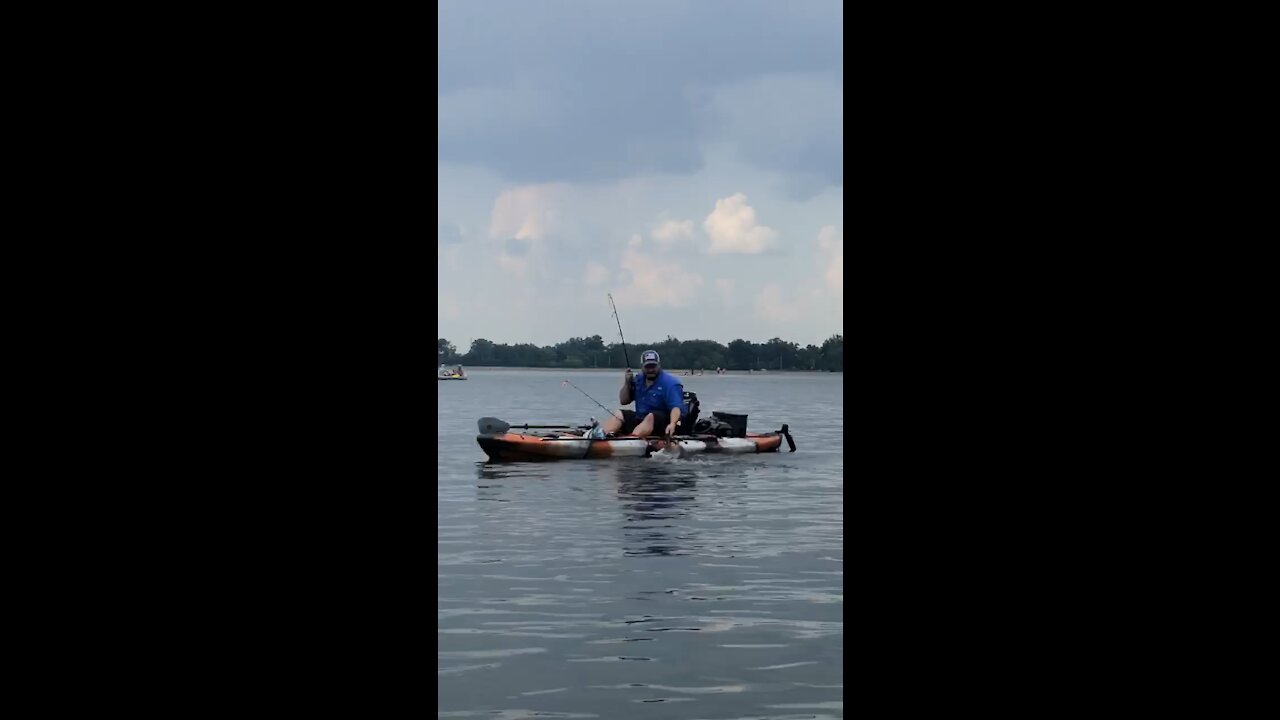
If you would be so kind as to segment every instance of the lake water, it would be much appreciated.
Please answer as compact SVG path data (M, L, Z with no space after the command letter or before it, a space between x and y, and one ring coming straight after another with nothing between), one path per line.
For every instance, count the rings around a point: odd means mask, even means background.
M749 431L770 431L788 422L798 447L797 453L693 457L674 460L661 457L543 463L490 463L475 441L477 418L491 415L513 423L579 423L606 413L561 380L566 379L615 409L621 372L466 369L470 380L438 382L438 717L447 718L758 719L843 718L843 374L731 374L681 378L701 401L704 418L713 410L749 414Z

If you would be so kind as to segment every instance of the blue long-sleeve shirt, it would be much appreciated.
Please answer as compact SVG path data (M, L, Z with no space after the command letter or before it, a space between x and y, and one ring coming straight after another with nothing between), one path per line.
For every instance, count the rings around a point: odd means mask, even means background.
M683 385L677 378L664 371L660 371L653 384L646 388L646 379L642 373L636 375L633 388L636 416L641 419L648 413L658 411L670 412L673 408L680 408L682 417L689 412L683 401Z

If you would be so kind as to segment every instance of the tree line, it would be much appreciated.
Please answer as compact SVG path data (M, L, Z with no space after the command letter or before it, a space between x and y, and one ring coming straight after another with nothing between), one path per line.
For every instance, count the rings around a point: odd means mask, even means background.
M669 336L665 341L653 343L626 344L632 369L638 368L640 352L651 347L659 352L664 367L680 369L775 370L804 370L843 371L843 335L830 336L820 347L810 344L804 347L776 338L760 344L738 338L727 345L707 340L680 340ZM459 354L456 347L444 338L438 338L438 363L444 365L565 368L625 368L627 363L621 343L606 344L599 334L584 338L574 338L547 347L524 343L510 345L479 339L474 340L467 352Z

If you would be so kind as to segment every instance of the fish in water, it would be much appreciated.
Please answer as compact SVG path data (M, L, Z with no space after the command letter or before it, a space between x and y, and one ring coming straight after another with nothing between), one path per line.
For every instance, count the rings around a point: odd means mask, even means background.
M677 458L681 457L683 451L683 447L679 441L672 439L667 439L662 447L661 452L668 457Z

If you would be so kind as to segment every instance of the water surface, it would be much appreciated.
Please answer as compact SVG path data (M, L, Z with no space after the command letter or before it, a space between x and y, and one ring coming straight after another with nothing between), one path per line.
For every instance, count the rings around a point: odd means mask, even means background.
M799 451L734 457L644 458L548 463L488 463L475 440L477 418L490 414L515 423L580 422L606 413L560 380L569 379L595 398L615 407L621 372L468 369L469 381L438 382L438 716L452 718L706 718L843 718L842 374L706 375L681 379L702 399L704 416L715 410L748 414L751 431L767 431L789 423Z

